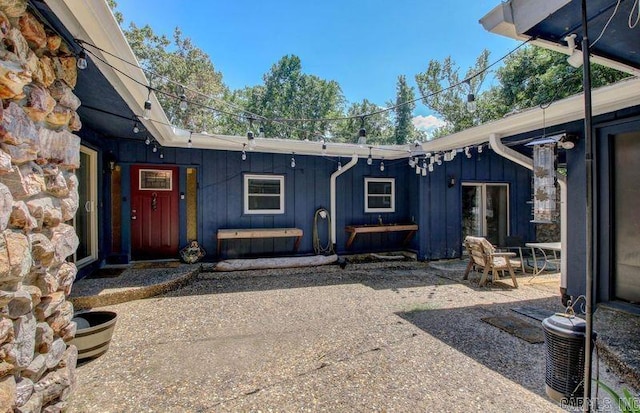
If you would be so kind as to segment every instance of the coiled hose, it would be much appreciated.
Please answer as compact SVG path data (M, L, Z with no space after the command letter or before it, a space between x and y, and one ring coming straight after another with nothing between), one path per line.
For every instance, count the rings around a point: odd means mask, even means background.
M331 229L331 218L328 210L324 208L320 208L314 213L313 234L313 245L314 251L316 255L322 254L326 255L333 254L333 249ZM321 245L318 232L318 227L319 219L323 219L327 221L327 230L328 238L326 246Z

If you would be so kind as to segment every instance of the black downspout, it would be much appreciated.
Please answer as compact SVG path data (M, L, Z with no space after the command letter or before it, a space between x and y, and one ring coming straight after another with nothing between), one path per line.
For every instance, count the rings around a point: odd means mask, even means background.
M585 133L585 156L586 178L586 270L585 319L586 323L585 354L584 387L583 411L588 413L591 409L591 380L592 358L592 339L593 327L592 323L594 278L593 233L594 229L593 218L593 151L592 118L591 82L590 59L587 20L586 0L581 1L582 25L583 81L585 113L584 125Z

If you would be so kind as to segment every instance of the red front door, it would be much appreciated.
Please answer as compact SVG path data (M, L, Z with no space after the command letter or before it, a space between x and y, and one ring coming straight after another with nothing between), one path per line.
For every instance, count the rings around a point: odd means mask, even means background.
M178 258L179 207L178 172L178 167L136 165L131 167L131 218L132 240L132 259Z

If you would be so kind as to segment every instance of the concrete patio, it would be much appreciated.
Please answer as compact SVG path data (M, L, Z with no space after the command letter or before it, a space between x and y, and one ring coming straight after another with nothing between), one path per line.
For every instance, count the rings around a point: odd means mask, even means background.
M78 367L78 388L70 403L70 412L158 411L187 412L271 410L354 411L558 411L562 409L544 396L544 344L531 344L479 320L488 316L512 315L537 326L538 322L510 310L518 305L561 311L557 276L520 277L518 290L499 283L487 288L477 288L477 276L463 282L458 262L449 267L416 262L351 263L344 271L337 266L228 273L202 273L191 284L162 296L104 307L119 314L115 335L108 353Z

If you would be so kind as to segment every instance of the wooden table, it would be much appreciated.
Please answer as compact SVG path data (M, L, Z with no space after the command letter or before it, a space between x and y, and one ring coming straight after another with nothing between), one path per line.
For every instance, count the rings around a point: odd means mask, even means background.
M303 234L303 230L298 228L262 228L258 229L219 229L217 232L217 252L220 256L221 246L221 241L225 239L248 239L267 238L290 237L296 237L294 245L294 251L298 250Z
M384 224L382 225L353 225L345 227L345 231L350 234L350 236L346 243L346 249L349 249L354 241L355 237L359 234L368 233L381 233L394 232L409 231L402 244L407 244L419 228L417 224Z
M536 243L532 242L530 243L525 243L525 246L530 247L532 251L534 263L534 276L539 275L546 267L548 263L558 264L560 261L558 258L556 253L562 251L562 246L561 242L554 242ZM544 258L544 263L540 269L538 267L535 249L540 251ZM553 251L553 258L549 258L546 251Z

